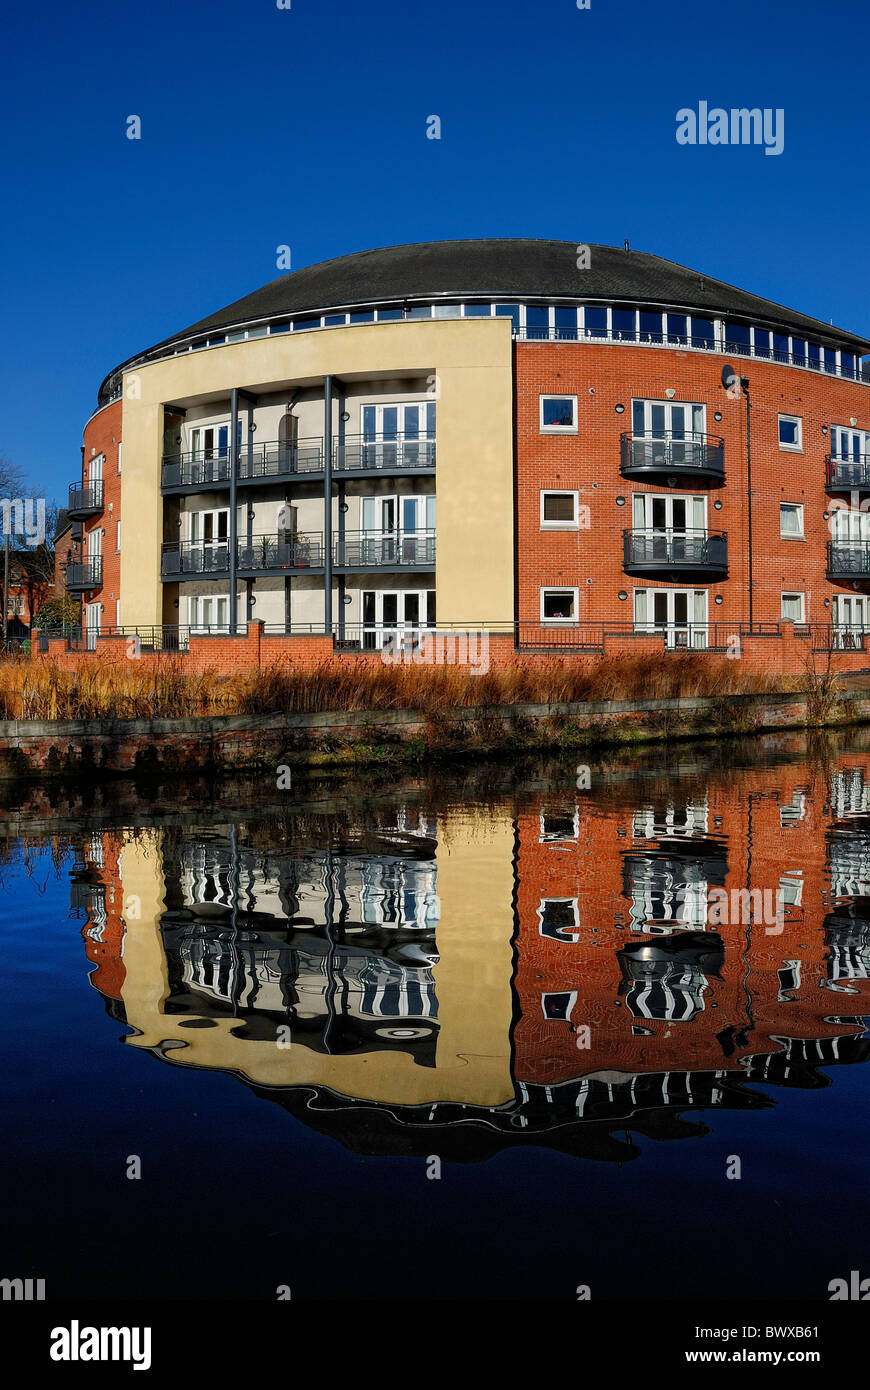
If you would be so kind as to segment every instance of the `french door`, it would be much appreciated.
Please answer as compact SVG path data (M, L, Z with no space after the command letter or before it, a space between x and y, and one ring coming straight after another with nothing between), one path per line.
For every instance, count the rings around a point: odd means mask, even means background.
M367 405L362 407L362 466L368 468L410 468L432 464L434 460L436 407L433 401L406 404L382 405Z
M189 600L189 624L192 631L201 633L216 632L226 632L229 628L229 597L225 595L214 595L212 596L192 596Z
M102 605L98 602L91 602L86 605L85 613L86 631L86 642L87 648L93 650L96 646L96 639L100 634Z
M362 645L364 650L378 650L389 643L412 648L419 643L421 632L435 624L435 594L434 590L391 591L363 590L362 595Z
M701 649L707 645L707 593L703 590L652 590L637 589L635 593L635 631L663 632L668 649L685 648Z
M646 494L635 494L633 498L633 530L644 532L643 551L645 558L666 563L673 561L690 561L703 558L701 553L706 541L706 498L702 496L685 496Z
M863 511L843 507L833 510L831 514L832 537L835 542L857 544L870 542L870 513Z
M635 438L641 437L652 441L652 461L664 464L690 464L697 461L699 452L705 441L705 406L667 401L632 400L632 430ZM666 448L670 441L670 455Z
M229 509L213 509L190 513L190 542L188 563L181 567L198 572L207 572L226 569L228 565L228 543Z
M190 449L191 483L225 481L229 475L229 446L230 426L229 422L214 425L193 427L190 431ZM241 446L242 422L239 418L237 445Z
M435 510L435 495L428 496L376 497L369 496L361 499L362 554L364 563L393 563L418 564L434 562Z
M833 601L833 635L835 645L844 648L859 648L861 644L861 636L870 630L870 598L862 595L835 595Z

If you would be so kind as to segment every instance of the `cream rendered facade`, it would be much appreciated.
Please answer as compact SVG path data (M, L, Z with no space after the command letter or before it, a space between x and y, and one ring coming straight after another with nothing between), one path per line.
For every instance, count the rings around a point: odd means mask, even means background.
M161 493L161 467L173 406L183 412L174 447L189 450L193 429L228 422L230 396L234 388L257 399L251 407L243 395L240 407L242 439L278 440L280 421L292 399L299 440L324 437L324 379L331 376L341 382L341 395L333 398L332 439L338 439L344 413L349 437L361 433L361 413L365 405L436 402L436 476L346 480L344 524L349 533L360 530L362 496L438 497L434 575L438 623L478 627L514 621L514 556L511 323L500 319L364 324L259 338L188 352L134 369L124 375L122 509L126 522L121 564L121 605L125 624L139 626L189 622L190 598L228 591L227 583L197 575L173 585L161 580L161 550L166 542L189 539L193 513L228 507L213 490L166 497ZM295 508L293 527L301 533L323 532L323 486L298 478L287 487L278 481L244 491L237 508L238 541L275 533L281 508L288 502ZM323 578L305 574L292 577L289 614L283 579L259 575L252 583L257 607L246 613L245 601L252 591L243 580L238 584L238 623L251 616L271 624L316 625L323 622ZM362 589L431 590L433 575L370 572L348 578L345 620L358 624ZM333 535L339 531L339 499L332 497Z

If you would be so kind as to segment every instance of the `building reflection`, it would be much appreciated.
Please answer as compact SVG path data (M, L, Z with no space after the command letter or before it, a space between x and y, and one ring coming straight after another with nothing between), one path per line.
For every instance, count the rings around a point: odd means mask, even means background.
M870 970L870 756L853 756L830 776L809 773L804 763L704 775L668 773L579 795L517 794L474 814L453 808L349 814L339 826L310 815L278 825L255 818L198 833L168 829L103 836L82 846L71 886L97 988L132 1031L126 1041L174 1064L232 1071L260 1095L358 1151L482 1159L509 1145L536 1144L619 1163L639 1155L641 1141L709 1133L719 1109L771 1109L778 1088L818 1089L830 1085L832 1069L869 1060L864 1016Z

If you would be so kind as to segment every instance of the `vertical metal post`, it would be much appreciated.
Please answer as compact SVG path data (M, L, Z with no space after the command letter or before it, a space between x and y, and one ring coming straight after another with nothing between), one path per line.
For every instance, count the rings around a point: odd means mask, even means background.
M233 388L231 394L231 409L229 453L230 463L229 489L230 493L229 518L229 631L231 635L237 634L237 554L238 532L237 505L237 479L239 456L238 440L239 398L238 388Z
M324 606L324 631L331 635L333 618L332 607L332 569L333 565L332 546L332 420L333 377L328 375L324 377Z
M4 536L4 572L3 595L3 641L5 646L7 640L8 628L9 584L9 533L7 529Z

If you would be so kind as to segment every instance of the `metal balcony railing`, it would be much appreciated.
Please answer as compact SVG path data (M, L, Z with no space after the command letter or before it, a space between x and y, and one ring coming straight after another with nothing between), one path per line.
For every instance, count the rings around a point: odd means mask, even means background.
M435 468L435 438L420 438L406 434L388 435L351 435L346 437L344 442L335 446L335 472L352 472L369 470L400 471L410 471Z
M84 591L101 587L103 574L102 563L102 557L95 557L82 562L73 561L67 564L66 571L66 585L68 590Z
M398 531L381 535L364 532L348 532L343 539L335 542L335 565L342 568L359 568L403 566L434 567L435 555L436 533L432 530L412 532Z
M162 547L161 570L163 577L174 577L190 574L229 574L229 544L225 539L214 541L195 541L168 543Z
M242 445L237 451L236 476L239 481L287 477L323 471L323 440L316 438L296 440L293 444L270 441ZM164 456L162 467L162 485L164 489L230 483L230 452L228 446L219 450L187 452Z
M322 568L324 564L324 547L322 533L301 533L289 540L277 535L254 537L250 543L245 542L238 545L238 567L240 571L256 571L261 570Z
M624 531L624 566L626 570L639 569L679 568L685 570L727 570L727 533L702 530L649 529L628 529Z
M68 494L68 516L73 520L96 514L103 509L104 489L103 480L98 480L87 483L77 480L69 485Z
M724 478L724 442L721 437L699 433L684 432L680 433L668 432L653 435L625 432L620 435L621 462L619 471L625 476L631 476L639 473L669 471L709 475L720 479Z
M860 541L838 540L829 542L827 546L827 572L830 577L870 578L870 541Z
M858 489L870 489L870 455L862 454L856 458L848 459L836 458L830 455L826 456L826 490L831 491Z

